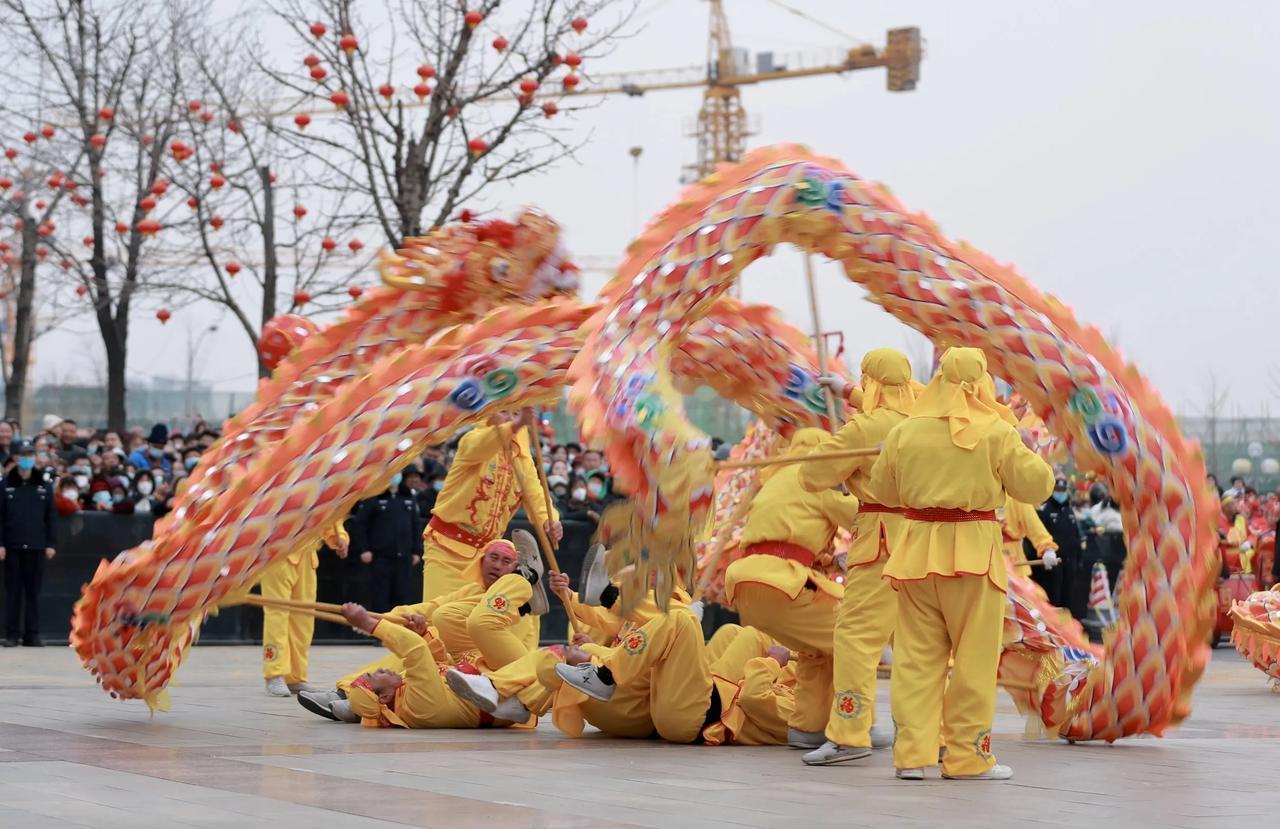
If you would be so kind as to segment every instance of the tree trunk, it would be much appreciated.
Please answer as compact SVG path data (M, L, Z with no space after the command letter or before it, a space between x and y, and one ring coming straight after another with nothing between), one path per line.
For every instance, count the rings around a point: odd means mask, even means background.
M16 301L11 369L5 385L5 418L15 420L21 420L27 384L31 345L34 331L34 299L36 279L36 250L38 243L37 229L34 222L29 220L24 223L21 236L21 269Z
M269 166L263 165L258 169L263 189L263 221L262 230L264 251L262 323L263 327L276 313L276 296L278 281L277 257L274 236L274 226L275 218L273 185ZM265 366L260 353L257 356L260 379L270 377L270 370ZM255 346L258 338L254 336Z

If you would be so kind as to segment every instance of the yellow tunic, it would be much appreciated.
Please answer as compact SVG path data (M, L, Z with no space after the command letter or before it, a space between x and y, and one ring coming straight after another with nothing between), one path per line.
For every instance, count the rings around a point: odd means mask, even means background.
M1008 497L1004 506L1002 514L1002 531L1005 544L1005 552L1011 564L1026 563L1023 539L1030 540L1038 554L1057 549L1057 545L1052 536L1044 526L1035 508L1031 505Z
M953 444L946 418L910 417L891 432L872 471L868 489L879 503L913 509L941 508L993 512L1005 503L1006 494L1021 502L1040 503L1051 494L1054 484L1053 468L1024 445L1016 429L1001 421L994 424L973 450L964 450ZM963 574L986 575L1001 592L1007 590L1007 576L1002 555L1003 537L996 521L935 522L906 520L899 537L891 543L892 555L885 569L885 576L899 582L925 579L930 573L946 577Z
M433 658L426 642L423 638L401 626L381 620L372 632L403 664L404 682L397 694L393 711L407 728L473 728L478 726L481 720L478 709L451 693L440 674L440 667Z

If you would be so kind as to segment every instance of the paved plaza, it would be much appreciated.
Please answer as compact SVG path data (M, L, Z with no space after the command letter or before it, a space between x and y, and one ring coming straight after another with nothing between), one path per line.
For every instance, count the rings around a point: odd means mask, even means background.
M270 699L263 694L255 647L195 648L172 690L173 711L151 718L142 704L114 702L97 689L67 648L0 651L0 827L122 827L375 827L414 826L489 829L643 827L760 827L1011 826L1015 825L1232 827L1273 825L1280 808L1280 697L1232 650L1219 651L1197 690L1194 716L1169 737L1080 746L1023 738L1024 722L1003 696L996 725L999 758L1016 769L1015 780L1003 783L946 782L933 777L922 784L895 781L887 751L859 764L810 770L788 749L676 746L653 741L622 741L591 734L580 740L566 739L547 721L534 732L373 730L327 722L304 711L291 699ZM330 679L377 653L372 647L346 646L313 649L313 679Z

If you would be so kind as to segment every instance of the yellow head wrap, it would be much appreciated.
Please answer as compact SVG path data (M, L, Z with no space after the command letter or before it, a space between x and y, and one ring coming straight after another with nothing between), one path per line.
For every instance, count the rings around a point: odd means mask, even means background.
M870 351L864 356L861 364L863 397L861 407L864 414L880 409L886 409L906 415L910 413L916 397L916 392L912 385L911 367L908 358L899 351L887 347Z
M980 350L972 348L950 348L942 355L939 370L918 399L912 412L914 416L942 418L947 419L953 444L963 449L972 450L982 436L1001 420L1014 423L1012 413L995 399L994 384L986 372L987 364L985 356Z
M361 725L368 727L388 727L393 726L405 727L402 719L389 708L381 704L378 697L369 686L362 675L345 691L353 712L361 718ZM397 691L397 701L401 694Z

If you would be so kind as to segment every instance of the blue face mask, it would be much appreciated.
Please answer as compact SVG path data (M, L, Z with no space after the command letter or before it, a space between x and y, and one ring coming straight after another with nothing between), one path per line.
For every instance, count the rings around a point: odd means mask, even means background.
M163 453L162 448L150 447L148 450L148 455L154 459L158 459L162 457Z
M199 461L198 457L188 457L184 462L186 469L190 470L194 469L197 465Z
M442 490L444 485L444 481L440 480L436 480L432 482L432 488L438 492Z
M34 456L19 456L17 460L17 467L22 470L27 471L34 470L36 463Z
M98 504L109 505L112 503L112 497L110 493L106 491L99 491L93 494L93 501Z
M1066 503L1070 495L1066 492L1055 491L1052 496L1055 501L1060 504Z
M399 487L401 483L403 478L401 473L395 473L390 482L390 487L394 489Z

